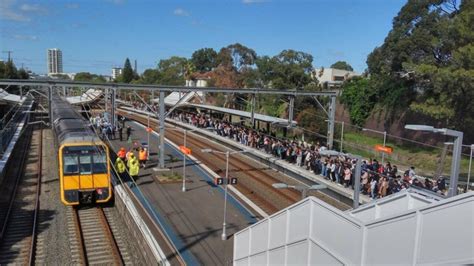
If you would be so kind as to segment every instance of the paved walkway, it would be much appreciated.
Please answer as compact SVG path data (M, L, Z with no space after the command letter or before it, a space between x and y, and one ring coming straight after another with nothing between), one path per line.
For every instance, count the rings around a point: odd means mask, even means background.
M158 221L166 231L188 264L225 265L232 263L233 249L233 234L257 221L253 215L232 197L228 197L227 212L227 233L230 237L225 241L221 240L223 217L224 194L222 188L214 185L211 176L193 162L187 159L186 177L188 181L186 184L187 192L181 192L182 182L163 184L158 182L157 176L161 174L152 169L157 167L156 162L158 161L157 150L158 137L156 133L150 134L151 150L150 162L145 169L141 169L137 182L138 187L133 189L136 194L142 194L150 203L153 210L157 215ZM132 144L118 140L112 140L115 151L122 147L130 148L136 143L147 142L147 134L143 127L134 122L127 122L132 128ZM171 169L168 173L173 172L181 176L183 162L181 153L167 143L166 148L166 166Z

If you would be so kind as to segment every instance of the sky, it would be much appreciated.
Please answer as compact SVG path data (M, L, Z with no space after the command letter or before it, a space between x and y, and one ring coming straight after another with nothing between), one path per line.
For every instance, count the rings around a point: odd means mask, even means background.
M159 61L175 55L190 58L193 52L201 48L210 47L216 50L237 42L255 50L258 55L273 56L288 48L312 54L314 68L327 67L339 60L347 61L358 73L366 70L366 57L375 47L380 46L392 27L392 20L407 0L196 0L192 1L128 0L75 0L71 1L51 0L34 1L28 0L0 0L0 38L1 58L6 61L7 55L4 51L13 51L12 58L18 67L23 66L39 74L47 73L46 55L48 48L60 48L63 53L63 70L68 73L87 72L110 75L112 66L123 66L125 59L137 60L139 74L149 68L155 68Z

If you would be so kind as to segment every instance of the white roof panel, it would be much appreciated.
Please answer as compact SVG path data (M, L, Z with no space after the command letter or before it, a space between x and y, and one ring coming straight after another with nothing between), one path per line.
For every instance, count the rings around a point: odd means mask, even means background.
M69 103L74 104L80 104L92 102L99 99L102 94L103 94L102 90L88 89L90 90L88 90L80 96L76 96L68 97L66 99Z
M21 97L19 95L11 94L8 93L2 89L0 89L0 101L4 101L10 103L20 103L24 101L24 97L22 100Z

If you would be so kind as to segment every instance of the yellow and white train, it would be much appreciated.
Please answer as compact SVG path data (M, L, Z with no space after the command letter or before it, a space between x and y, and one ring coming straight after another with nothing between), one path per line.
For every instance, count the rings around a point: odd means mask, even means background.
M57 139L58 148L59 169L61 200L65 205L75 205L108 202L112 196L112 191L110 173L109 152L108 148L89 126L86 120L65 100L57 94L53 96L52 106L53 110L53 129Z

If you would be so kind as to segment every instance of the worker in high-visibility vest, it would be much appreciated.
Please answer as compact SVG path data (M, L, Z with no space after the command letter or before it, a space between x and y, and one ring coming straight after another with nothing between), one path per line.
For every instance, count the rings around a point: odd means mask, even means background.
M120 157L117 157L115 164L115 168L120 177L123 177L123 173L126 171L126 167L124 162L123 161Z
M129 165L129 174L132 180L132 182L135 182L137 180L139 172L139 163L137 159L134 156L130 158ZM132 187L133 185L135 183L132 183Z
M124 147L123 148L122 146L117 154L118 157L123 161L127 160L126 159L126 151Z
M126 152L125 160L127 165L128 168L129 166L128 162L129 162L132 156L134 156L133 150L130 150Z
M148 153L147 149L142 147L141 149L140 147L139 154L139 162L142 168L145 168L147 160L148 160Z

